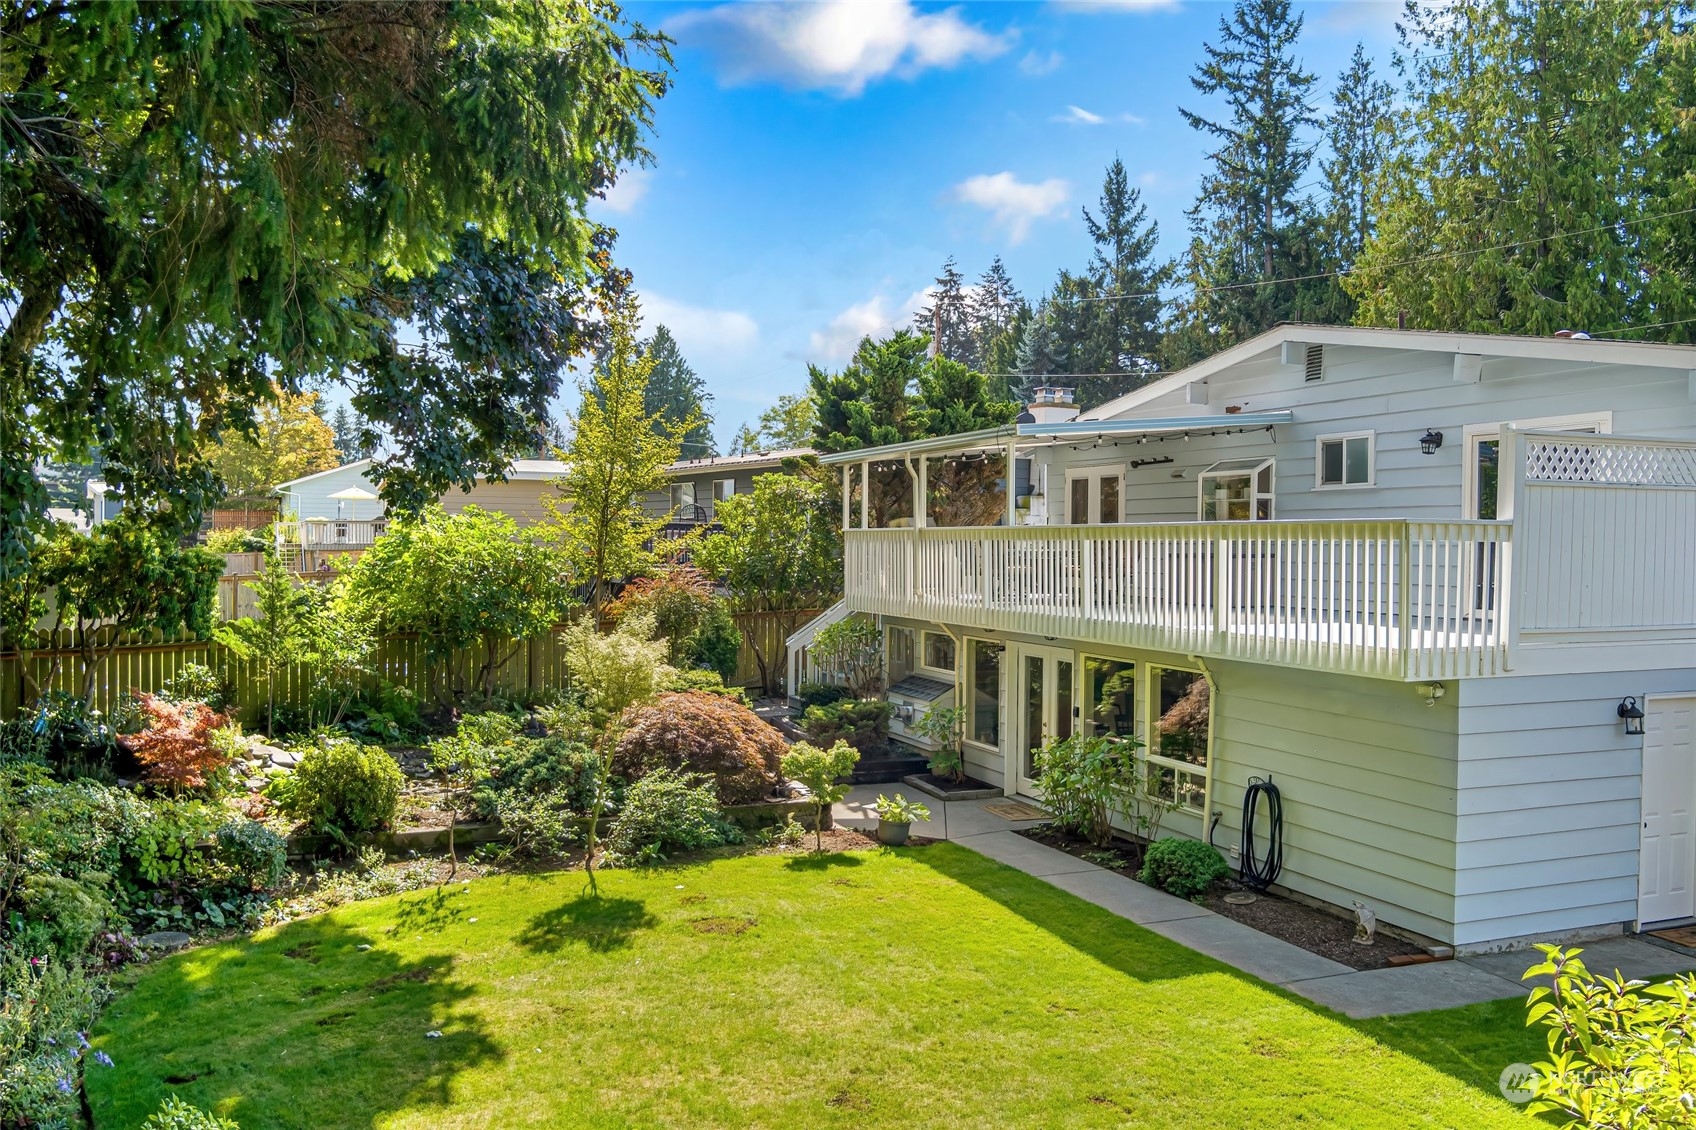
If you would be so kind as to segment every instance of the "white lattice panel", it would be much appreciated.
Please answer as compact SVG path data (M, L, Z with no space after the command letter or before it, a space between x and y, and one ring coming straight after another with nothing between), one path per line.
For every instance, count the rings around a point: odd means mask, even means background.
M1563 483L1589 483L1635 486L1696 487L1696 444L1587 435L1527 436L1525 443L1525 477L1528 482Z

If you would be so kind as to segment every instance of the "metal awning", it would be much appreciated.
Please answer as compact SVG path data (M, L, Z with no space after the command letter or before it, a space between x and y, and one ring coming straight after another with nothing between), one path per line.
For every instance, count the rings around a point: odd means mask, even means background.
M964 452L1003 448L1010 442L1031 441L1024 446L1102 438L1119 439L1161 435L1217 435L1259 430L1293 421L1293 412L1287 409L1261 412L1175 417L1013 424L971 432L835 453L819 457L822 464L835 465L902 459L913 455Z

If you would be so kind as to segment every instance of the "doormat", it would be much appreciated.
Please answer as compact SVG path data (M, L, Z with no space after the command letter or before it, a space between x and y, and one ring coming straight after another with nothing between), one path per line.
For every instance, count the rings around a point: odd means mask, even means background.
M1684 946L1696 948L1696 926L1688 926L1663 930L1651 931L1650 936Z
M1018 802L1005 802L984 805L984 810L1009 821L1038 820L1049 818L1050 814L1036 807Z

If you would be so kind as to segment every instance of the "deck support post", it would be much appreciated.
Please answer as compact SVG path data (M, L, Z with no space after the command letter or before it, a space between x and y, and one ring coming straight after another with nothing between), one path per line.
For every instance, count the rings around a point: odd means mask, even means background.
M1005 523L1008 528L1016 526L1016 440L1009 439L1006 452L1005 485L1006 502Z
M870 470L871 462L869 460L861 462L861 483L862 491L860 503L860 529L870 529L869 520Z
M842 468L842 526L845 531L851 528L852 517L851 512L851 483L852 465L845 463Z

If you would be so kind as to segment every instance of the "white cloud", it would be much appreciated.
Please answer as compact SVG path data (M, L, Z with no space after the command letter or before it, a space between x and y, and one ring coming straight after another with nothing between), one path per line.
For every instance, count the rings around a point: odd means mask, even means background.
M644 332L651 332L656 325L664 324L672 331L685 355L692 360L712 361L742 356L758 341L759 329L755 320L745 312L695 306L649 292L641 295L640 302Z
M1032 76L1044 76L1057 70L1064 64L1064 56L1058 51L1042 52L1031 49L1019 62L1019 71Z
M599 208L619 214L628 214L645 197L649 189L652 175L648 169L628 168L621 172L612 187L606 191L605 198L597 203Z
M1098 125L1104 124L1107 119L1101 115L1093 113L1075 105L1068 105L1066 113L1054 116L1051 121L1073 124Z
M907 0L828 0L818 3L730 3L681 15L666 25L682 40L703 45L720 58L724 82L737 85L770 78L801 89L827 89L843 96L859 95L868 83L892 74L908 79L928 69L951 67L969 59L988 59L1003 53L1012 45L1012 33L997 35L964 20L956 7L933 13L919 11Z
M863 338L870 336L876 338L911 325L915 314L929 303L933 287L926 287L911 294L903 301L892 303L882 294L875 295L864 302L852 305L840 312L824 328L811 332L807 360L825 364L841 364L850 358Z
M994 221L1005 228L1010 242L1016 245L1026 237L1033 220L1053 215L1065 205L1069 191L1069 183L1056 177L1037 183L1020 182L1010 171L971 177L955 186L951 193L954 199L986 209L992 213Z

